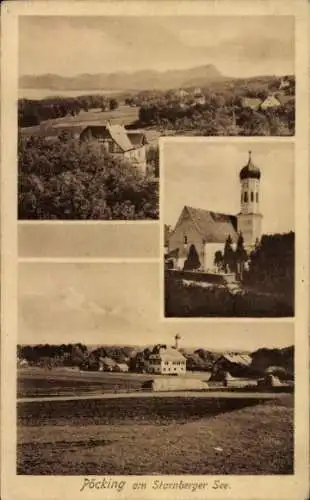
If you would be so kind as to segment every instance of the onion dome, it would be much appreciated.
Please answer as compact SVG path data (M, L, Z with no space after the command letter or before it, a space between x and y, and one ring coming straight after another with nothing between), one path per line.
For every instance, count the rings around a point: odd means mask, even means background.
M261 175L260 169L253 164L251 157L251 151L249 151L249 159L247 165L242 168L239 175L240 175L240 180L248 179L249 178L260 179Z

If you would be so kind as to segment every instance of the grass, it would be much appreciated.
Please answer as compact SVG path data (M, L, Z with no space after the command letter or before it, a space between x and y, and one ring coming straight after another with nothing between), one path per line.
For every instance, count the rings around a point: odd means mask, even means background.
M18 375L17 394L19 398L25 397L63 395L77 395L94 392L98 394L108 391L120 390L127 391L133 391L141 388L142 384L147 380L154 378L154 376L145 374L128 373L84 372L56 369L50 371L38 368L28 368L19 371Z
M40 123L40 125L31 127L27 127L20 129L22 135L26 136L37 135L45 136L54 135L56 130L60 131L62 127L82 127L91 124L105 124L108 120L113 124L120 124L126 126L137 121L139 116L139 108L122 105L118 109L111 111L108 110L103 112L93 111L82 111L74 117L70 116L54 119L47 120ZM150 144L156 144L160 135L160 132L150 128L151 129L145 129L147 139Z
M142 398L73 401L18 403L18 433L17 466L18 474L54 475L155 474L293 474L293 396L284 394L281 399L262 401L249 398L187 398Z
M183 280L177 278L166 272L165 279L165 316L168 317L290 317L294 315L294 306L292 303L284 302L283 299L269 293L263 293L244 289L242 294L234 294L226 287L214 284L207 288L201 286L197 283L193 282L188 285L184 284Z
M101 394L105 392L121 391L125 392L139 390L145 381L156 378L156 376L150 374L128 373L92 372L81 372L73 370L57 369L49 370L42 368L29 367L18 371L17 393L17 398L42 396L78 395L92 393ZM189 372L187 376L198 378L204 380L208 380L210 372L199 372L193 373Z

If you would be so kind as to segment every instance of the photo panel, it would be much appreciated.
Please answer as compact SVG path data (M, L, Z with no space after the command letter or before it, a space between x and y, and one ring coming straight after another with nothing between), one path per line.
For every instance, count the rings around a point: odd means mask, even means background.
M162 158L163 164L161 198L161 250L164 282L162 306L165 318L256 317L294 317L295 259L295 161L294 142L217 140L211 139L166 139L162 145Z
M235 323L173 323L161 322L158 317L159 285L159 264L117 263L45 263L19 263L17 374L17 474L21 476L100 476L104 482L122 490L126 482L119 483L118 476L153 476L152 488L178 489L183 480L193 492L197 485L183 476L200 476L201 488L207 489L208 481L202 476L267 475L292 475L294 471L294 323L289 321ZM84 478L80 489L89 490L89 483ZM177 476L172 482L168 475Z

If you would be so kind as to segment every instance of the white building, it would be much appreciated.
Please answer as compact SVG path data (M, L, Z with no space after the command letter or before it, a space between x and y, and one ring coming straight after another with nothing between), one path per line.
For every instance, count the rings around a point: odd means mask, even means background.
M186 359L177 349L173 347L169 347L165 345L158 345L153 348L153 351L148 360L149 370L150 372L155 374L174 375L184 375L186 372Z

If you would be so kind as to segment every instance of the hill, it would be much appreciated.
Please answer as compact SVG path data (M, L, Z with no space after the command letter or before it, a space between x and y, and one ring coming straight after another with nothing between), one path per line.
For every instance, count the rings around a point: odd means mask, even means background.
M82 90L86 89L93 90L125 90L166 89L187 86L200 86L209 82L221 80L225 78L214 65L206 65L182 70L170 70L162 72L151 70L147 70L130 73L122 72L113 73L83 74L72 77L65 77L55 74L31 75L22 75L19 80L19 88L30 89L34 89L45 88L57 91Z

